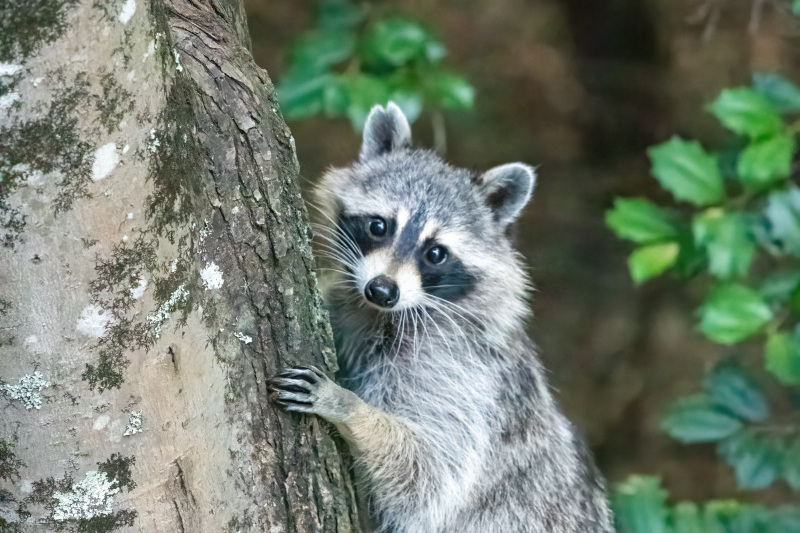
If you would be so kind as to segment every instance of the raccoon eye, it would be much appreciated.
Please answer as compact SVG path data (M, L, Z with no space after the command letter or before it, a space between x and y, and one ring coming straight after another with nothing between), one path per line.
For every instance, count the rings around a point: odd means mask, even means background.
M434 246L428 250L425 257L431 263L437 265L442 263L446 260L448 256L448 252L446 248L442 246Z
M372 235L378 237L382 237L386 235L387 231L387 225L386 221L382 218L378 217L374 217L371 221L369 226L369 230Z

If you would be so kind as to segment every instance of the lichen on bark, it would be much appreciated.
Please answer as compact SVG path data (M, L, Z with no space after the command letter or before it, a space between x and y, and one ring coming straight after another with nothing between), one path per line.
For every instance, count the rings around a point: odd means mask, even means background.
M65 531L73 533L109 533L126 526L132 526L138 513L135 509L124 508L115 510L114 497L123 489L129 491L136 487L130 468L135 462L135 458L113 454L108 460L97 464L98 470L88 471L80 481L76 481L70 473L65 473L61 479L50 477L33 482L31 494L19 502L15 513L22 521L29 520L38 507L45 509L45 516L36 520L39 524L47 526L49 530L58 532Z
M0 62L8 62L22 60L37 52L45 44L51 43L59 38L68 27L67 16L71 8L77 4L78 0L4 0L0 20Z
M3 240L6 246L13 247L20 237L25 225L25 216L7 202L9 196L24 182L42 175L57 172L61 175L58 194L53 203L56 213L68 210L76 199L89 196L88 185L91 181L91 175L93 159L92 148L81 131L75 113L78 106L86 103L89 96L88 81L85 75L78 75L71 83L65 82L63 88L56 92L46 114L38 118L19 123L10 128L0 128L0 220L3 224Z

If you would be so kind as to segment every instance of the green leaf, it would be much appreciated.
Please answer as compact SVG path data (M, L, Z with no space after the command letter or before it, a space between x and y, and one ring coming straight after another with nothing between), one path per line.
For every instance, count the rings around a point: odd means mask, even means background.
M723 181L729 180L738 180L737 169L737 165L742 152L746 144L739 139L728 143L720 149L714 152L718 162Z
M753 75L753 84L754 88L781 112L795 112L800 111L800 89L793 83L784 77L776 73L757 73ZM798 5L800 5L800 0L798 0Z
M705 247L698 247L695 243L691 228L686 227L682 227L679 232L677 239L680 248L680 252L677 260L672 270L676 275L682 279L689 279L694 277L706 269L708 264L708 259Z
M788 444L784 457L783 472L783 476L789 485L796 491L800 491L800 436L796 436L793 441Z
M355 48L355 36L351 33L331 31L317 31L308 33L292 46L290 53L290 75L302 73L307 76L325 72L332 66L346 60L352 56Z
M450 72L438 70L434 70L425 73L424 78L426 92L436 104L444 108L463 109L471 109L474 105L474 88L463 76Z
M761 391L739 365L729 360L718 365L704 377L703 387L716 402L741 419L750 422L759 422L765 420L769 415L769 407Z
M324 86L323 97L323 106L325 114L329 117L335 117L346 116L347 110L350 104L348 94L341 81L341 76L337 76Z
M788 302L790 309L794 311L800 311L800 287L798 287L790 294L790 298Z
M765 347L766 369L773 374L778 381L787 386L800 385L800 331L797 330L792 334L781 332L770 334Z
M777 109L763 96L752 88L743 88L724 89L719 96L710 106L710 110L720 121L724 126L735 133L754 139L767 137L775 134L783 129L784 125Z
M792 10L794 14L800 16L800 0L792 0Z
M738 161L737 168L737 173L742 183L755 188L762 188L770 186L787 178L791 173L791 163L795 148L795 141L793 135L783 132L764 140L754 142L745 148Z
M770 302L783 303L788 302L792 295L800 286L800 271L786 271L782 272L775 272L766 277L763 281L759 291L766 300Z
M328 30L340 31L352 28L364 19L364 13L360 6L355 5L347 0L318 0L317 5L318 13L317 18L319 27Z
M800 508L796 505L785 505L774 510L771 522L772 527L768 533L800 533Z
M395 89L390 93L390 98L403 112L410 123L413 123L419 116L423 107L423 98L422 94L416 91L403 89Z
M361 55L365 62L373 67L390 66L399 67L415 59L426 57L428 44L436 41L421 24L404 18L392 17L380 20L372 26L365 37L361 49Z
M782 459L781 450L777 442L768 437L757 436L747 431L743 431L723 441L718 445L718 450L723 459L735 469L737 481L741 488L750 489L760 489L768 487L777 479Z
M338 81L347 98L347 109L346 113L356 131L361 131L371 108L375 105L385 105L389 98L389 85L386 79L363 74L350 74L340 76Z
M769 523L772 518L771 513L764 507L757 505L745 504L736 500L710 501L706 508L706 515L709 520L713 519L715 523L719 524L719 529L713 530L722 533L779 533L789 533L782 530L772 530Z
M646 199L633 199L617 198L614 202L614 208L606 212L606 224L616 233L618 237L631 240L639 244L647 244L659 241L672 239L676 237L678 232L675 222L675 216L668 211L659 207Z
M769 237L777 242L778 246L785 252L800 257L800 189L791 184L786 190L773 191L769 196L765 213L769 226Z
M637 249L630 256L628 262L631 275L635 283L640 284L649 279L662 273L676 263L680 249L676 241L649 245Z
M672 521L674 533L708 533L704 519L699 508L696 504L688 502L683 502L676 505L673 511Z
M732 344L742 341L755 333L773 318L772 310L757 291L739 284L726 284L719 286L712 290L700 310L700 329L708 338L721 344Z
M705 152L699 143L692 141L686 141L674 136L670 140L647 150L652 162L652 172L661 185L672 193L676 199L688 201L699 206L703 206L718 203L724 198L725 193L722 179L716 159Z
M660 425L671 437L685 443L709 442L722 440L742 428L742 423L708 396L702 394L682 398L674 403Z
M444 45L439 41L435 40L431 40L426 43L425 50L425 56L428 61L432 63L436 63L446 56L446 49Z
M719 208L712 208L698 215L694 218L692 227L696 246L706 248L709 260L709 269L711 273L720 278L728 278L747 275L755 253L755 245L750 233L748 219L743 213L733 212L726 212Z
M667 497L667 492L661 488L659 479L654 477L633 476L617 485L613 498L613 505L618 533L670 533L666 523L668 512L665 504Z
M323 108L323 95L326 85L333 79L329 73L310 77L304 77L297 74L293 77L287 76L283 78L276 88L283 113L288 120L304 118L320 113Z
M741 510L742 504L734 500L715 500L707 503L704 510L704 521L707 533L732 533L736 530L730 526L730 522Z

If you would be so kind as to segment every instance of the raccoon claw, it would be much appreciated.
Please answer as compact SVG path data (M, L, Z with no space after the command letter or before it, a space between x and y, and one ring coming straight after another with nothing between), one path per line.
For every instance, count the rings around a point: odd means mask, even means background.
M353 393L342 388L331 380L317 368L311 367L295 366L280 372L267 383L276 404L286 410L291 411L316 414L333 422L340 422L348 416L360 401Z
M316 368L296 366L285 370L274 377L269 381L268 385L276 403L288 411L311 412L315 402L319 399L317 391L323 379L327 379L323 373Z
M314 367L299 366L295 366L285 370L277 375L276 378L294 378L303 380L313 385L318 383L320 379L326 379L326 376L318 369Z
M312 405L316 398L314 393L309 389L299 383L306 383L300 380L276 379L274 382L274 396L279 400L287 400Z
M290 400L283 400L275 399L274 401L277 405L285 410L289 411L300 412L311 412L307 409L313 405L309 403Z

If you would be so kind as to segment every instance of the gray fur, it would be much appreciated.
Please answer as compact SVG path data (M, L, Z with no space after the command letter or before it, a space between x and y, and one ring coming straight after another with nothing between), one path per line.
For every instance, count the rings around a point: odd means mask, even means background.
M521 261L507 238L507 226L517 217L533 191L535 173L522 163L498 167L481 176L451 167L429 151L410 149L405 118L393 105L373 110L367 122L360 161L349 168L329 170L316 191L323 219L321 253L331 259L332 274L323 281L335 335L344 389L313 368L288 369L270 382L278 402L289 410L316 414L336 424L357 458L359 478L379 532L430 533L526 532L531 533L609 533L614 530L602 480L580 438L555 404L533 345L524 332L528 283ZM395 224L398 232L364 254L353 236L336 227L343 217L378 216ZM394 276L400 286L401 302L391 310L378 310L363 298L364 284L375 274ZM451 290L453 301L432 295L443 286L428 285L424 272L443 272L449 268L464 284ZM438 270L421 262L428 242L447 244L448 258Z

